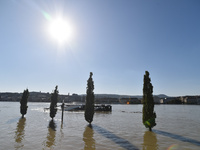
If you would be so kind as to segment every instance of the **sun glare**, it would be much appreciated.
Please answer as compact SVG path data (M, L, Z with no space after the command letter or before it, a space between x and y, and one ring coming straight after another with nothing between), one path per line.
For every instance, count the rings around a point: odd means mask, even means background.
M64 44L66 42L70 42L68 41L72 39L70 39L72 36L72 29L70 25L67 21L62 18L55 18L57 19L52 19L50 22L49 28L49 32L52 38L56 40L59 44Z

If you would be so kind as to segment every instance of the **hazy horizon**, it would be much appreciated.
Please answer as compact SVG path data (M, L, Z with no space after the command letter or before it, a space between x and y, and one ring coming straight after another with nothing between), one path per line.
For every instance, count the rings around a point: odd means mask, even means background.
M143 96L143 94L139 95L139 94L134 95L132 94L124 94L110 93L93 93L96 95L112 95L127 96L139 97ZM160 95L164 96L164 95L168 97L173 97L188 96L200 96L200 95L169 95L165 94L161 93L163 94L153 94L153 96L160 96ZM86 95L86 93L75 93L71 92L73 93L66 93L68 94L64 93L59 93L59 95L69 95L67 94L71 95L75 94L80 95ZM14 91L5 91L7 92L3 91L5 92L0 91L0 93L21 93L22 95L23 91L18 91L20 92ZM41 91L29 91L30 93L32 92L41 93L39 92L44 93L48 93L50 94L54 91L49 92Z

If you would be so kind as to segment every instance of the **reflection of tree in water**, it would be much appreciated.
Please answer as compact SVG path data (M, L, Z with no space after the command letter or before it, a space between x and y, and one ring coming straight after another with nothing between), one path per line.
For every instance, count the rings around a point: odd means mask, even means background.
M83 135L83 140L85 143L85 145L84 150L95 150L95 141L93 137L94 133L94 132L91 125L90 125L86 127L84 132Z
M56 125L53 119L49 122L48 131L47 139L46 143L46 147L51 148L54 144L55 146L55 141L56 129Z
M60 144L63 138L64 138L63 127L63 123L61 123L60 134L61 134L60 138L59 142L60 140Z
M144 141L143 146L143 150L158 150L157 138L155 133L150 131L146 131L144 135L144 140L143 138Z
M26 118L20 118L17 124L17 127L15 133L15 142L19 144L14 147L17 149L21 149L24 145L22 143L23 138L24 140L24 135L25 131L24 130L26 123Z

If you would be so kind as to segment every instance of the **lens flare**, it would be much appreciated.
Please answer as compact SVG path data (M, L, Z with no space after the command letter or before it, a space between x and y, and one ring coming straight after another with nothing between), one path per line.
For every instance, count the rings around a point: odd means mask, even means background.
M53 19L51 17L47 12L43 11L42 12L42 13L46 20L51 21Z
M175 150L179 147L178 146L177 144L175 144L171 145L171 146L166 149L168 150Z

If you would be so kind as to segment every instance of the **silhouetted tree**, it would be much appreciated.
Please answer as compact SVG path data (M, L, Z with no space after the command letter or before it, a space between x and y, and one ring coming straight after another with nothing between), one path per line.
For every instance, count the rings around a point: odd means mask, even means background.
M90 125L92 121L93 121L94 109L94 94L93 89L94 91L94 86L92 77L93 73L91 72L90 71L90 76L88 80L87 81L87 89L86 93L87 91L86 97L85 112L85 119Z
M51 93L51 97L50 112L50 117L53 119L55 117L57 110L56 106L57 108L58 95L59 91L58 90L58 86L56 86L54 91L55 92Z
M29 95L29 92L27 88L26 90L24 90L22 97L20 101L21 106L20 107L20 112L22 115L22 119L24 116L27 112L27 107L28 109L27 103Z
M155 122L156 114L154 111L154 104L153 93L152 95L153 91L153 87L151 83L151 79L149 77L149 73L150 72L146 71L144 76L143 93L143 123L147 129L148 127L150 132L151 130L156 124Z

